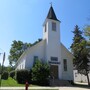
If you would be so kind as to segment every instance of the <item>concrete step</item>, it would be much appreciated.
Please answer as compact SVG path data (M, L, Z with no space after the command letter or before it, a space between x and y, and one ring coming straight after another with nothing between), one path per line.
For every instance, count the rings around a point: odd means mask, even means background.
M69 81L65 80L54 79L50 79L50 85L53 86L72 86L72 85Z

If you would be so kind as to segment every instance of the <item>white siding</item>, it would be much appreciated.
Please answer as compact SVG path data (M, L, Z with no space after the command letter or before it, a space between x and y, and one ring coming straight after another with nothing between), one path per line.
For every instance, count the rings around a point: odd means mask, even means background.
M25 68L28 69L32 68L34 60L34 56L38 56L39 59L43 61L45 60L45 51L44 53L45 49L45 40L42 41L37 44L33 46L29 49L27 50L26 55L26 59Z
M17 70L21 69L25 69L25 66L26 56L24 56L21 58L20 59L17 63L16 70L19 69ZM23 67L22 68L22 66L23 66Z
M61 63L63 72L62 73L62 77L63 75L62 79L67 80L73 80L73 62L72 64L73 57L71 53L65 48L63 44L61 44L61 54L62 62ZM63 59L67 59L67 71L64 71L63 64Z
M34 60L34 56L38 56L41 61L42 59L44 63L45 61L44 62L45 58L45 40L44 40L40 42L26 50L21 56L18 61L16 66L16 70L19 69L31 69L33 65Z
M46 20L44 24L45 25L46 23L47 29L46 33L45 31L44 33L45 29L44 31L45 27L43 29L43 40L47 39L46 40L46 52L45 50L46 54L45 52L45 58L47 61L47 62L51 61L51 57L57 57L58 58L58 62L62 61L61 60L61 54L60 41L60 22L55 20L47 19ZM62 73L61 64L57 64L59 67L59 73L58 74L60 80L62 77ZM56 23L56 31L53 31L52 28L52 22Z

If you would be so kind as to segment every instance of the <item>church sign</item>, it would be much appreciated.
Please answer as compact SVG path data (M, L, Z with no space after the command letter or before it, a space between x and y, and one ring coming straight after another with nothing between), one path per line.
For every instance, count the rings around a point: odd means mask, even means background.
M55 62L49 61L49 64L60 64L60 62Z

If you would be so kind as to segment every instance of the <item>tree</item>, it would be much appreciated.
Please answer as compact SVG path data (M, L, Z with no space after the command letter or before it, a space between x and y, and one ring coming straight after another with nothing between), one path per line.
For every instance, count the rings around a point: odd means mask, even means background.
M34 44L28 43L23 43L22 41L18 41L14 40L11 46L10 53L10 55L8 57L10 66L14 66L19 58L26 49L31 46L35 45L41 41L42 41L42 39L38 39L38 40L33 43Z
M34 65L32 69L32 80L35 84L42 85L48 85L49 84L49 80L50 72L49 65L41 62L40 60L36 60Z
M88 74L90 70L90 66L87 64L90 62L89 59L90 58L89 51L86 47L87 46L87 42L83 36L82 37L82 33L79 29L77 25L75 26L75 30L73 31L74 35L73 42L71 46L71 50L74 56L73 62L74 66L75 69L78 70L79 73L82 74L86 75L87 76L88 84L89 85L90 85L89 78Z
M85 26L84 31L84 35L89 38L90 41L90 25L86 25L88 26Z
M84 35L87 41L87 44L89 47L90 50L90 25L86 25L84 28Z
M8 56L9 60L9 64L12 66L15 65L15 64L21 55L25 50L26 49L32 44L28 43L23 43L22 41L18 41L14 40L11 46L10 53L9 58Z
M1 69L2 67L0 62L0 64L0 75L1 73Z
M8 71L4 71L2 74L1 78L5 80L7 80L9 75Z

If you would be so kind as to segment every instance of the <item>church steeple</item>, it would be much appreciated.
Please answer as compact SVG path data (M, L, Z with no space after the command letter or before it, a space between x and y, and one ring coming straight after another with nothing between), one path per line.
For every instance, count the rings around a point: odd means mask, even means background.
M51 4L51 6L49 10L48 14L44 22L43 27L43 41L45 38L47 42L51 42L54 38L55 41L53 42L57 43L60 42L60 22L57 18L56 16L53 8Z
M48 13L47 18L48 19L56 20L59 21L56 16L53 8L52 5L51 6Z

